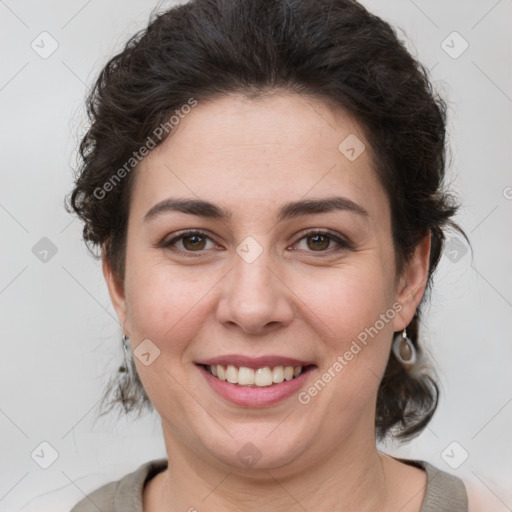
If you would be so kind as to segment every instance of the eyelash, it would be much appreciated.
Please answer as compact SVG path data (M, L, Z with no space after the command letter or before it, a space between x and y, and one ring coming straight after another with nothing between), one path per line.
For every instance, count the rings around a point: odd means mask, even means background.
M211 237L204 232L199 230L190 230L181 233L167 242L163 242L158 246L161 248L168 249L174 252L183 254L189 257L196 257L200 256L204 250L196 251L186 251L173 247L175 243L187 237L198 235L213 241ZM312 230L303 234L294 245L306 238L311 236L318 235L325 236L338 244L340 246L333 252L339 252L343 250L353 250L354 248L350 242L339 237L328 231L316 230ZM331 254L331 250L327 249L322 251L308 251L311 252L326 253Z

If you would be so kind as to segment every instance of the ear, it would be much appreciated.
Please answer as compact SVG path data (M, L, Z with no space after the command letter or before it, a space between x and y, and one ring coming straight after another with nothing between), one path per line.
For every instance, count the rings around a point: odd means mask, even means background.
M125 329L126 317L126 302L124 290L124 283L120 281L120 280L114 272L107 260L104 246L102 249L102 270L108 289L111 301L116 312L119 321L124 333L129 337Z
M410 261L406 266L400 279L397 290L396 301L401 304L402 309L394 319L394 331L402 331L411 321L424 294L427 282L430 256L431 240L431 232L429 229L427 233L417 246L413 255Z

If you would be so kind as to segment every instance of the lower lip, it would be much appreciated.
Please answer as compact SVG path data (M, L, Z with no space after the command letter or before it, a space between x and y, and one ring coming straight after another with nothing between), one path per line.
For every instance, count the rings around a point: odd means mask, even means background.
M272 405L288 398L298 392L305 382L314 367L310 367L299 376L289 381L284 381L281 383L263 387L251 387L241 386L220 380L212 375L202 366L198 365L198 367L208 383L217 394L230 402L240 406L253 407L263 407Z

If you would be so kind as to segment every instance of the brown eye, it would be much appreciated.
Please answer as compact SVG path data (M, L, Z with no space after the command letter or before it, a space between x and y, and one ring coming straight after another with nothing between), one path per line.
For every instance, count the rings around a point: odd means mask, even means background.
M307 237L308 241L308 247L314 250L324 250L328 248L331 240L331 238L327 236L320 234L314 234Z
M191 235L182 237L183 245L186 250L191 250L191 251L204 249L206 242L205 237L201 235L197 234Z
M200 256L203 251L214 248L215 244L213 240L209 236L202 232L198 231L190 231L186 232L183 232L177 236L168 241L163 241L160 245L161 248L168 249L176 253L191 256Z
M303 250L307 252L327 253L328 254L345 250L353 250L353 245L348 241L332 233L325 231L314 231L305 234L295 245L299 250Z

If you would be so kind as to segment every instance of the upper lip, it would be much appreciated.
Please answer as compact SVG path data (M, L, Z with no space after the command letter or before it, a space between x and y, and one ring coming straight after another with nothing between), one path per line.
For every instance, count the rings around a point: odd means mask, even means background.
M315 364L310 361L299 360L294 358L279 356L272 356L272 355L256 357L250 357L242 355L232 354L234 355L224 355L199 361L195 364L206 365L233 365L239 367L246 367L255 369L265 367L288 366L298 367L299 366L307 366Z

